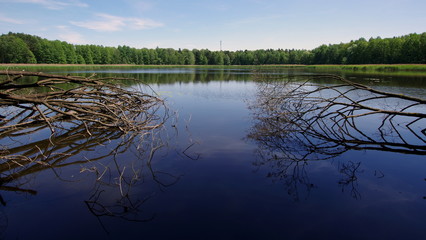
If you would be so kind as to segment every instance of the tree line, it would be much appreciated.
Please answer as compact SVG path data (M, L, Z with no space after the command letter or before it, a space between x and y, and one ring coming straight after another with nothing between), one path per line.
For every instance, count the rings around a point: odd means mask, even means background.
M426 32L419 35L415 33L398 37L388 38L371 38L367 41L363 38L346 43L322 45L312 50L282 49L226 51L211 51L207 49L195 49L191 50L185 49L159 48L151 49L145 48L139 49L126 46L110 47L95 45L75 45L59 40L49 40L36 36L20 33L11 33L0 35L0 63L25 63L68 64L126 64L149 65L250 65L273 64L387 64L406 63L419 64L426 63Z

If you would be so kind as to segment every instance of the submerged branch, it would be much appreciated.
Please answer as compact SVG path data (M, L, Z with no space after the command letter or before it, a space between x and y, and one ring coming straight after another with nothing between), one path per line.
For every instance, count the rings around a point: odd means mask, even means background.
M15 129L28 127L39 122L43 122L51 126L52 134L57 126L52 123L63 122L74 123L74 121L83 122L87 125L96 124L98 128L118 128L124 132L152 129L149 122L153 120L153 115L164 103L160 98L137 91L126 90L108 81L123 80L119 78L100 78L72 76L54 75L42 73L30 72L0 71L0 76L6 77L0 85L0 107L9 107L11 113L4 117L0 126L0 134L11 129ZM32 114L18 118L11 112L27 111L32 108L37 109ZM36 78L30 83L20 83L16 80L23 76Z
M58 168L74 164L93 162L106 157L115 155L126 150L137 136L142 140L143 136L161 127L167 117L167 110L162 100L156 96L150 95L138 90L128 90L120 87L111 81L124 80L120 78L102 78L56 75L31 72L0 71L0 76L4 77L0 82L0 161L0 187L7 189L6 185L21 178L46 169ZM79 153L121 139L121 143L116 147L84 160L66 162L69 158Z
M358 83L354 83L336 75L317 75L291 76L287 78L279 78L275 75L270 78L264 75L258 75L257 97L249 103L249 107L252 111L255 123L247 138L257 142L259 159L256 165L270 165L271 171L268 176L278 179L284 179L291 193L297 192L296 184L302 184L308 189L313 188L303 167L309 161L330 159L338 156L349 150L370 150L394 152L409 154L426 155L426 101L420 98L376 90ZM356 186L352 184L357 179L355 174L360 164L350 167L343 167L341 172L350 176L349 180L340 184ZM325 83L316 84L316 80L329 80ZM353 196L357 196L356 189L352 191Z

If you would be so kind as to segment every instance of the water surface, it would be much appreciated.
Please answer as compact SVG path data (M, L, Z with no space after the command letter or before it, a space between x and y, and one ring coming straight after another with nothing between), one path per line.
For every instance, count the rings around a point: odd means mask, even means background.
M9 171L6 167L2 172L3 182L0 194L6 204L1 207L0 225L3 239L123 239L127 238L154 239L422 239L426 234L424 223L426 219L426 160L424 154L406 154L395 152L371 150L348 150L329 158L283 159L277 160L285 152L270 144L278 144L272 137L271 142L259 141L249 136L259 131L257 127L256 110L249 106L257 101L259 84L253 81L253 71L246 69L136 69L114 69L94 71L100 76L114 76L138 78L149 84L154 91L166 100L170 116L164 127L146 138L127 139L123 136L109 137L100 145L91 146L76 154L66 157L61 167L40 169L29 173L23 171L12 178L6 178L18 170ZM349 79L376 87L380 90L426 98L425 79L416 78L344 75ZM109 154L118 144L125 142L129 147L118 154ZM12 142L6 137L0 140L3 146L18 146L23 143ZM93 71L63 71L67 74L90 75ZM270 75L289 75L288 70L271 70ZM29 135L28 143L46 137ZM290 74L312 74L293 70ZM108 133L99 133L99 140ZM155 153L150 150L157 146ZM424 106L419 110L425 112Z

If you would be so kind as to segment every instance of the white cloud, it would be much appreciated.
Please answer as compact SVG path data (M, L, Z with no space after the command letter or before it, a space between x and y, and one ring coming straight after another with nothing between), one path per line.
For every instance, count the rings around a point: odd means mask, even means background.
M0 22L3 22L15 24L24 24L24 22L20 20L10 18L3 16L0 13Z
M154 28L158 27L162 27L164 24L157 22L153 20L147 19L133 18L129 18L125 20L130 23L128 26L133 29L137 29L137 30Z
M133 8L134 8L141 12L145 12L153 9L154 7L154 3L146 1L133 1L132 6L133 4Z
M113 16L104 14L96 14L98 20L86 21L71 21L70 23L76 26L98 31L117 31L122 29L125 25L123 18Z
M59 34L59 36L60 40L65 41L72 44L86 44L86 42L82 35L76 32L67 32L69 33L65 33Z
M234 21L235 22L231 22L227 25L235 27L240 27L244 25L248 26L252 26L253 24L266 23L270 22L270 21L279 19L283 16L279 15L267 15L269 16L255 17L251 17Z
M88 4L81 2L78 0L59 1L53 0L7 0L2 2L24 3L27 3L38 4L52 10L58 10L63 9L67 7L73 6L80 7L88 7Z
M71 30L66 26L58 26L56 27L59 31L59 35L58 36L60 40L65 41L72 44L86 44L86 41L83 36L79 33Z
M136 18L132 18L122 17L105 14L100 13L95 15L96 19L87 21L71 21L70 23L76 26L98 31L109 32L119 31L125 29L132 29L136 30L149 29L163 26L163 24L149 19Z

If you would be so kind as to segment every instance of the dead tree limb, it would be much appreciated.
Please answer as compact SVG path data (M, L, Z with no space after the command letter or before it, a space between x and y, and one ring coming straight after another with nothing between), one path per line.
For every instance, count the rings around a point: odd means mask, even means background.
M0 107L8 107L7 111L2 114L3 118L0 124L0 135L12 129L26 129L40 122L50 125L51 130L62 127L57 124L64 121L77 124L83 122L87 125L96 124L98 128L118 128L123 132L147 130L157 127L156 124L150 124L159 119L153 119L155 111L164 106L164 102L158 97L141 92L128 90L110 82L123 79L117 78L102 78L54 75L42 73L30 72L0 71L0 75L5 77L0 84ZM26 81L18 82L26 77Z
M376 90L360 84L351 82L338 76L330 75L309 76L307 80L297 82L284 80L278 81L260 81L256 103L250 107L256 111L255 116L264 131L271 131L275 134L285 135L309 145L315 152L334 153L338 146L347 149L370 149L418 154L426 154L426 101L420 98ZM329 78L341 82L337 84L316 84L311 80Z
M149 134L163 125L167 117L167 110L162 100L154 95L147 94L138 90L127 89L119 85L121 78L101 78L57 75L32 72L0 71L0 186L4 186L13 181L43 170L96 161L100 159L115 155L126 150L137 136L141 140L145 134ZM121 141L122 142L108 152L80 161L66 162L69 158L79 153L112 141Z
M55 75L43 73L0 71L0 95L0 190L37 194L35 190L23 188L36 173L51 169L59 179L68 181L56 173L57 169L74 165L81 165L81 173L93 174L95 178L95 193L85 202L90 212L99 218L103 216L117 217L130 221L150 221L154 216L144 216L142 206L150 197L141 197L139 192L134 192L136 186L145 182L151 177L153 182L163 188L174 184L181 178L168 172L155 170L153 164L154 153L167 145L162 136L163 125L169 116L163 100L153 94L121 87L120 81L130 79L114 78L102 78ZM120 159L116 157L125 152L134 154L134 159ZM109 160L113 160L113 165Z
M309 190L314 186L309 180L305 167L308 161L323 160L334 158L350 150L373 150L395 152L409 154L426 155L426 101L418 97L380 91L364 85L351 82L336 75L318 75L290 76L284 77L275 75L271 77L262 74L257 75L258 81L257 95L249 104L255 123L247 137L258 144L258 159L255 166L269 165L271 170L268 176L276 179L283 180L288 187L289 193L298 197L298 184ZM349 168L344 163L340 172L351 176L347 182L342 182L345 186L350 184L353 188L352 196L358 196L354 182L357 178L355 174L359 166ZM320 84L315 83L318 79L322 80Z

